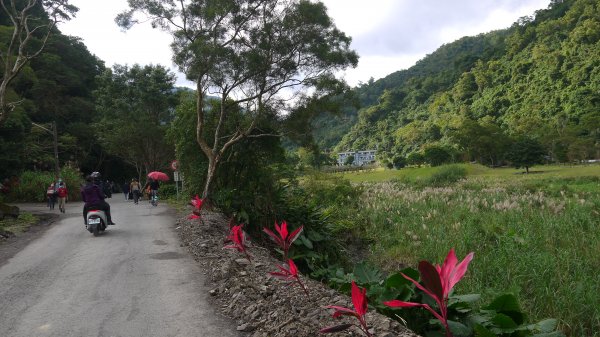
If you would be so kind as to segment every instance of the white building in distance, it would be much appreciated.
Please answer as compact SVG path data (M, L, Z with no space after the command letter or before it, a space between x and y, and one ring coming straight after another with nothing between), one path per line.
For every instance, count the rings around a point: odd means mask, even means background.
M376 150L365 150L363 151L354 151L342 152L338 153L338 161L337 161L340 166L345 164L347 158L354 155L354 160L352 165L357 166L361 166L369 164L376 161Z

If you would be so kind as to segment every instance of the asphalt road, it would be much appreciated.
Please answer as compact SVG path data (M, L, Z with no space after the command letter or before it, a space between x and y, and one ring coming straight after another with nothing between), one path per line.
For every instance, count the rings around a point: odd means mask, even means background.
M116 226L110 226L104 234L95 237L84 229L81 203L67 203L67 211L55 225L17 254L0 268L0 336L12 337L51 336L96 336L100 337L169 336L238 336L234 323L221 318L208 303L203 276L197 265L184 249L179 247L179 241L173 227L175 220L172 212L163 204L155 208L142 200L139 205L123 201L121 193L109 200ZM25 206L31 210L46 211L44 206Z

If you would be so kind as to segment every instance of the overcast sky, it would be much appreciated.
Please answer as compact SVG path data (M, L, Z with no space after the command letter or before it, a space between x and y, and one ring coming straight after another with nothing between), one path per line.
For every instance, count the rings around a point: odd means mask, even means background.
M338 28L353 38L352 48L360 55L359 66L342 74L351 85L367 81L371 77L378 79L398 70L407 68L445 43L449 43L461 37L508 27L520 17L533 14L535 10L548 8L549 0L335 0L323 0ZM90 51L111 66L115 64L160 64L176 70L171 60L170 42L171 38L168 34L151 28L149 24L138 25L123 33L113 21L117 14L127 8L127 0L71 0L80 10L76 18L58 27L65 34L81 37ZM177 85L193 86L179 72Z

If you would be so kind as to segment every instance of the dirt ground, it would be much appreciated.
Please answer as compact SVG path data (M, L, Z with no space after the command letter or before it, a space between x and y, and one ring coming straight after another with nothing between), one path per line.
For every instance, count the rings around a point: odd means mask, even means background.
M271 277L268 273L277 270L277 265L282 263L270 255L267 249L251 244L249 250L252 260L248 261L241 253L230 249L222 249L229 229L228 221L222 214L205 212L200 220L189 220L185 217L180 218L175 226L182 240L182 245L186 246L207 275L209 291L218 309L225 315L235 320L238 330L254 337L301 336L318 336L321 328L347 323L355 323L355 320L347 318L335 319L331 317L332 310L324 307L328 305L335 305L353 308L351 300L348 296L339 293L314 280L302 278L308 290L309 297L297 286L287 286L286 282ZM365 317L372 336L385 337L399 336L412 337L418 336L397 322L370 310ZM330 334L330 336L365 336L354 327L344 332Z

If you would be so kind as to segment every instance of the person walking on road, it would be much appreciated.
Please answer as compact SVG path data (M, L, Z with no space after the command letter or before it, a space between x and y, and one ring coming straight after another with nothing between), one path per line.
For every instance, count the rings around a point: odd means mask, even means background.
M126 181L122 186L122 190L124 194L125 198L125 201L127 201L129 200L130 186Z
M135 204L138 204L138 201L140 197L141 191L141 186L137 179L132 179L131 184L130 182L129 188L132 194L133 198Z
M55 184L53 181L47 189L46 193L47 199L47 204L50 210L53 210L55 206L57 194L57 189L55 188Z
M59 205L59 210L63 213L65 213L65 206L67 198L68 192L68 191L63 181L62 183L62 180L59 184L58 190L57 190Z

